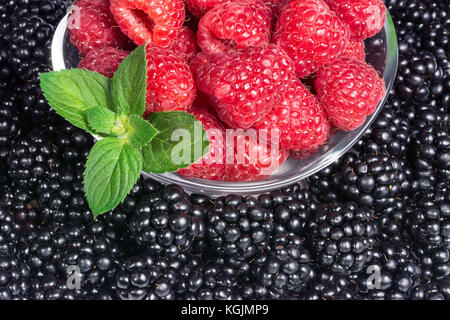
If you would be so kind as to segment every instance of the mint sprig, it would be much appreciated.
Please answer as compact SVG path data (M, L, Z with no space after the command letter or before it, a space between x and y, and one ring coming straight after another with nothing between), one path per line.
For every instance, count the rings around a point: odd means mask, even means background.
M100 137L89 154L84 173L84 191L94 217L114 209L117 205L123 201L139 178L141 170L158 173L170 172L189 166L208 152L209 142L201 124L195 117L185 112L171 112L151 113L147 121L141 117L145 111L147 78L147 60L145 45L137 48L121 63L112 80L94 72L78 69L65 70L40 74L41 88L50 105L57 113L76 126Z

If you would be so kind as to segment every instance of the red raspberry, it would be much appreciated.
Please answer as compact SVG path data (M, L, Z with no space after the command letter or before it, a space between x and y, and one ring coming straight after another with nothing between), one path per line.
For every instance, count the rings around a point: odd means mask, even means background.
M212 9L206 13L204 17L200 20L198 27L197 36L198 45L204 53L212 55L220 53L224 53L238 49L243 49L250 46L254 46L266 44L270 42L271 22L271 10L258 0L238 0L217 5Z
M365 45L363 41L356 41L352 40L351 42L350 40L346 49L342 54L340 58L349 58L364 62L366 57L365 50Z
M230 0L185 0L187 9L188 9L191 14L196 17L199 18L201 17L218 4L223 3Z
M325 143L328 137L330 125L322 108L307 88L296 77L287 88L280 93L280 99L271 112L266 117L264 121L256 126L257 129L267 129L269 134L273 130L278 130L280 139L280 145L283 149L297 151L301 151L317 149Z
M132 42L121 32L109 10L109 0L97 0L91 3L85 0L77 0L73 3L68 19L68 30L71 43L79 50L80 55L85 55L91 50L106 47L113 47L125 49L131 49Z
M185 111L191 106L196 96L196 86L191 72L188 65L182 56L176 54L166 49L152 46L146 46L147 64L147 97L146 114L153 112L166 111Z
M188 62L195 56L198 51L198 48L195 34L192 30L187 27L183 27L183 28L175 40L173 40L169 50L173 51L173 52L183 56Z
M364 40L375 35L382 30L385 23L386 15L386 8L382 0L324 0L328 5L349 28L350 29L351 39L356 40Z
M172 41L176 38L182 27L185 17L184 0L111 0L111 4L110 9L115 19L124 33L138 45L149 43L153 43L158 46L163 47L168 47Z
M191 68L195 74L199 89L210 96L219 118L233 128L247 129L256 123L261 121L274 105L278 93L283 86L293 75L294 71L292 62L282 49L274 45L267 46L249 47L243 50L233 52L228 55L222 54L208 58L205 54L198 54L191 64Z
M178 173L188 178L198 178L217 181L223 180L225 172L225 143L224 136L225 130L223 126L217 118L217 117L210 113L205 109L198 107L192 107L189 112L195 116L197 120L201 122L206 132L207 131L210 143L210 152L201 159L195 163L186 168L178 170Z
M288 154L285 150L281 149L276 144L272 146L270 139L260 139L257 130L251 129L247 132L239 130L227 130L226 147L226 168L224 180L231 182L243 182L263 180L279 169L287 158Z
M379 76L376 70L365 63L347 58L343 58L335 62L331 65L319 71L315 83L318 96L331 124L344 131L350 131L356 129L364 123L366 116L372 114L383 97L386 90L384 82Z
M104 48L96 49L89 51L87 55L79 62L78 68L97 72L107 77L112 78L114 74L117 70L120 64L129 54L129 52L116 48L106 47Z
M349 35L348 30L336 15L331 11L323 0L294 0L287 5L282 12L276 26L274 37L274 41L285 50L295 63L297 75L302 78L317 71L326 64L330 64L340 56L347 46Z

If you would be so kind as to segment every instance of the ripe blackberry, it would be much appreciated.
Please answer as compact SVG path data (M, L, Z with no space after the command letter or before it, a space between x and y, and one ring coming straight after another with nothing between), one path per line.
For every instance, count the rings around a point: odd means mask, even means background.
M129 232L137 245L147 249L151 254L174 257L181 253L190 251L196 238L201 239L204 234L205 228L202 220L192 214L192 204L187 196L181 188L169 185L163 189L158 193L152 194L152 198L145 200L137 205L134 216L131 219L129 225Z
M15 73L20 79L25 81L30 80L30 74L34 71L39 71L40 68L45 68L46 65L49 65L49 43L53 29L53 27L45 22L39 17L34 17L30 18L20 18L14 22L11 32L12 36L9 49L11 53L9 56L9 63L15 71Z
M309 240L313 256L317 264L321 266L329 269L338 274L347 274L361 271L365 264L368 260L378 231L378 229L374 214L370 209L358 207L355 203L349 202L344 204L336 202L329 204L322 204L317 207L315 215L309 226L310 232Z
M359 142L356 144L354 148L359 151L366 154L374 154L383 153L391 155L389 156L404 157L407 153L407 148L410 142L409 129L409 125L406 119L401 118L395 115L390 104L384 106L384 108L381 114L377 118L370 128L366 132Z
M266 252L258 256L251 262L252 272L255 276L267 290L268 298L270 299L285 298L291 295L300 293L313 276L312 261L309 250L305 248L303 239L298 236L278 234L274 236Z
M416 104L430 103L433 100L439 103L445 103L448 107L448 102L450 97L445 90L444 80L447 76L446 71L450 65L448 61L444 60L438 61L433 52L423 51L419 54L410 54L410 57L403 55L399 62L399 72L396 81L396 92L404 99L406 99Z
M379 211L376 218L378 225L378 239L382 242L400 243L411 238L408 229L405 225L407 219L412 214L411 204L410 206L411 198L406 194L397 198L395 202Z
M374 248L371 261L366 264L365 270L358 275L357 282L358 290L365 299L376 300L405 300L409 299L413 288L420 283L421 267L420 269L419 261L415 258L411 245L404 243L397 244L383 243ZM370 277L375 272L377 272L377 277Z
M15 96L9 91L5 96L1 98L0 107L0 158L5 159L9 152L14 139L20 137L22 132L21 123L15 109Z
M434 125L423 123L416 123L416 128L411 132L413 144L410 149L410 153L409 157L413 165L414 179L412 185L414 191L428 190L432 190L433 186L441 182L446 182L450 180L450 135L448 127L440 123Z
M447 278L443 280L435 281L431 283L422 284L418 285L412 289L410 296L411 300L450 300L450 279Z
M34 189L45 179L49 177L59 167L58 154L58 150L52 141L52 137L42 131L36 130L27 135L26 137L17 139L12 146L8 158L8 173L12 183L23 188Z
M422 273L421 275L422 281L428 283L434 280L438 280L447 279L450 277L450 258L449 249L444 246L434 246L419 244L415 243L415 254L420 260L420 264L422 268Z
M130 257L120 264L120 270L117 272L114 283L112 285L112 290L116 298L123 300L158 300L162 299L169 300L176 298L174 289L179 279L179 272L183 265L187 263L189 257L181 253L177 258L170 259L159 256L155 257L148 254Z
M316 207L317 200L313 197L308 189L304 189L298 183L278 191L273 192L270 194L260 195L258 198L259 203L265 208L273 211L273 227L274 233L286 234L287 233L297 235L306 235L306 226Z
M414 198L414 205L411 213L408 215L407 224L410 231L416 238L416 240L428 245L437 246L443 245L445 247L450 250L450 186L445 184L441 184L431 191L416 194Z
M404 191L408 191L409 187L409 183L407 179L400 160L383 153L377 154L361 154L358 156L347 156L342 168L332 177L332 182L342 195L348 199L357 202L358 206L368 207L383 208L396 201L396 197Z
M213 262L205 262L195 258L180 270L180 280L177 284L175 290L178 298L185 300L239 300L244 298L242 291L246 291L246 295L255 296L255 291L254 287L249 287L235 274L230 274L223 271L223 266ZM245 286L247 290L241 290ZM263 291L264 289L259 288Z
M268 246L273 228L272 221L272 216L270 211L261 207L255 198L251 197L243 197L235 195L229 195L229 196L216 199L214 208L206 218L206 234L214 251L220 254L242 260L250 261L257 253L263 252Z
M361 300L361 298L356 290L354 284L349 277L342 276L321 270L314 277L299 297L303 300Z

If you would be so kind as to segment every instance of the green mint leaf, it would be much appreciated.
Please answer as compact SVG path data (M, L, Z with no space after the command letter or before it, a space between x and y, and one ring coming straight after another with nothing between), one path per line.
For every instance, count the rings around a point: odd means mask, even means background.
M130 128L128 132L128 139L131 145L137 148L142 147L151 141L159 132L152 124L147 121L136 115L133 115L128 118Z
M88 157L84 174L84 189L88 203L93 213L94 217L111 210L115 208L119 203L123 201L137 181L139 177L143 162L141 153L130 145L117 138L106 138L96 142Z
M87 115L88 123L91 128L96 132L105 134L110 135L113 129L116 124L116 113L106 108L96 107L88 110Z
M52 108L61 116L74 125L89 132L92 132L89 127L87 117L87 110L96 107L103 107L108 108L112 106L112 98L110 92L111 84L111 80L97 73L86 70L75 69L65 70L40 74L40 82L43 93Z
M194 116L185 112L156 112L149 115L148 120L159 132L147 145L142 148L144 163L143 169L148 172L159 173L171 172L176 171L181 168L184 168L195 162L205 155L208 151L209 142L206 134L200 122L196 120Z
M114 75L111 83L114 102L116 111L127 115L134 114L141 116L145 112L147 77L147 62L146 58L145 45L142 45L134 50L129 56L125 58Z

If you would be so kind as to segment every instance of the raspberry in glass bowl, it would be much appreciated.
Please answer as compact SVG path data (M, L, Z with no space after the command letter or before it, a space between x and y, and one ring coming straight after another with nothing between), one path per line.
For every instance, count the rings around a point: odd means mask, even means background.
M324 145L309 152L291 153L291 157L283 153L278 154L283 163L279 169L266 176L261 180L250 182L238 182L239 177L247 178L253 174L251 168L241 168L234 166L224 174L220 168L210 167L204 176L217 174L221 175L226 174L228 182L219 181L196 178L188 178L192 170L183 170L184 177L178 173L155 174L143 172L143 175L148 176L165 184L170 184L174 183L179 185L189 192L196 193L202 193L212 196L217 196L229 194L261 194L285 187L294 183L301 183L304 179L328 166L350 149L361 137L370 126L381 110L387 98L388 93L394 82L398 63L398 55L397 38L391 16L387 13L385 24L381 32L366 40L366 62L374 68L384 81L386 90L381 100L369 116L362 118L353 131L340 131L333 128L329 129L332 133ZM52 44L52 61L54 70L59 70L67 68L76 68L81 60L76 48L71 44L67 30L67 16L61 20L56 30ZM347 49L345 55L361 57L362 43L351 39L351 44ZM344 128L353 129L352 124L336 120L336 125ZM285 137L283 143L287 145L295 144L295 141L290 141ZM295 90L295 84L291 84L291 90ZM230 121L234 121L229 113ZM348 69L353 66L345 65Z

